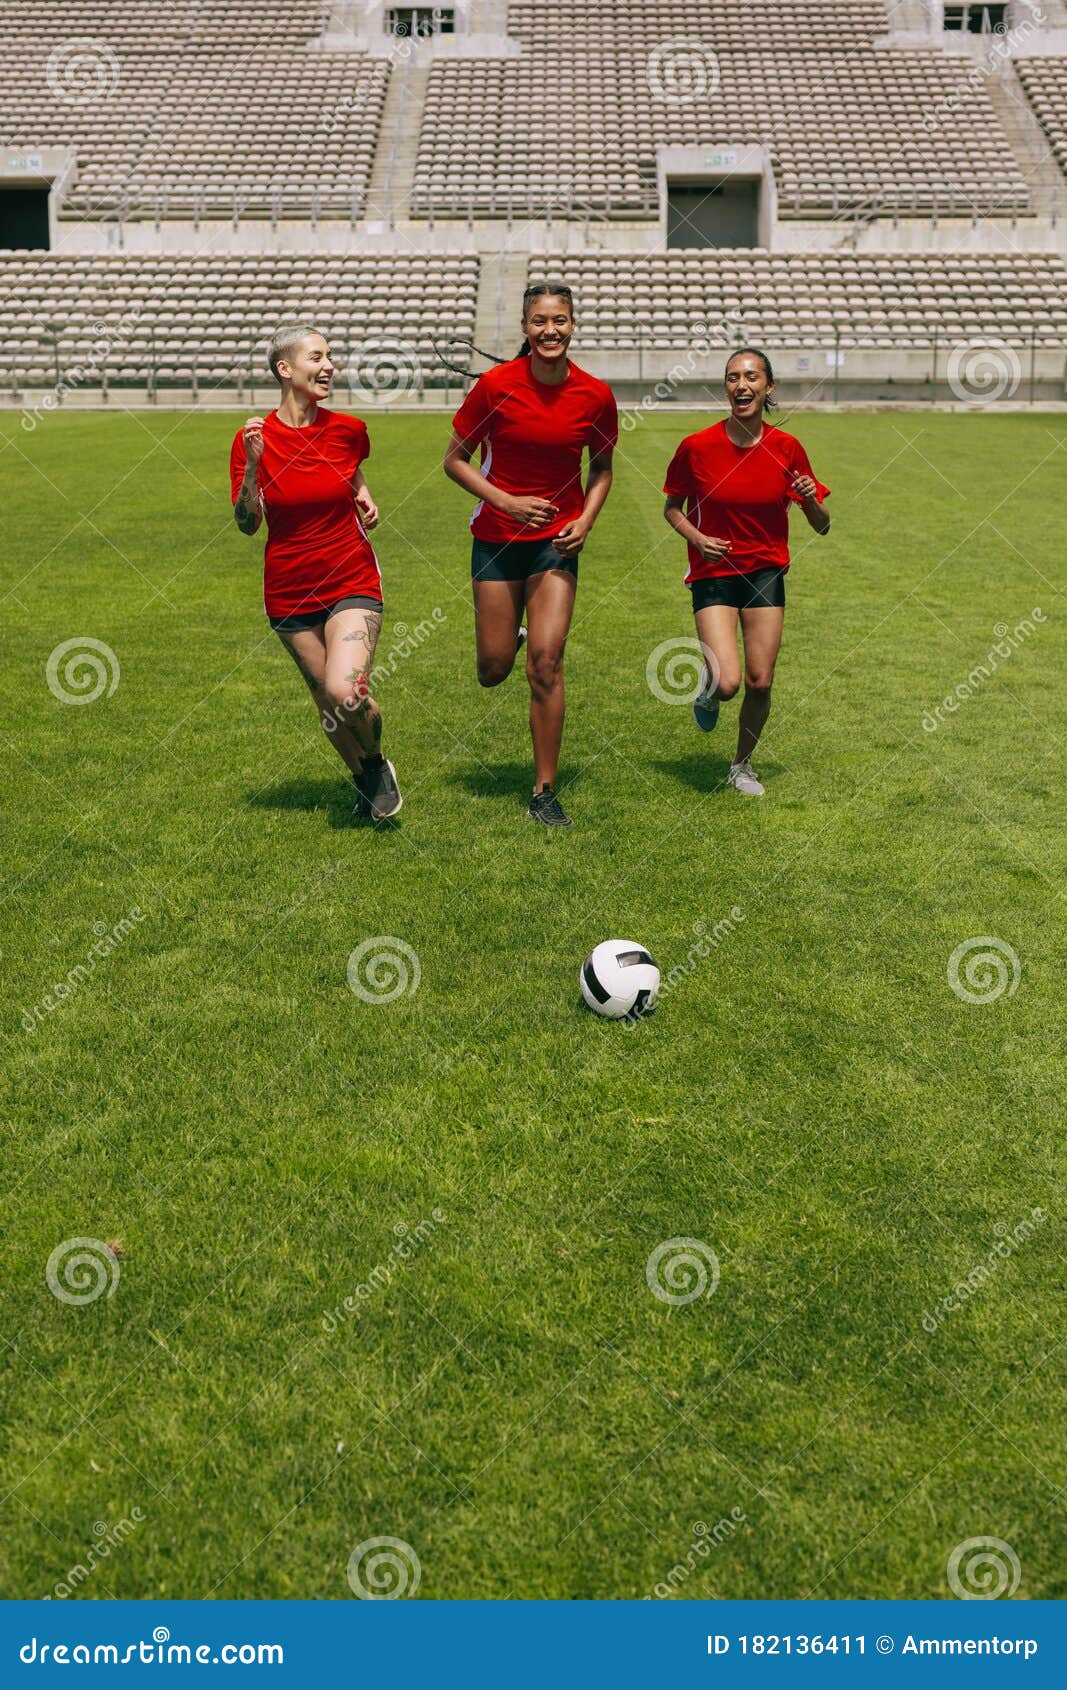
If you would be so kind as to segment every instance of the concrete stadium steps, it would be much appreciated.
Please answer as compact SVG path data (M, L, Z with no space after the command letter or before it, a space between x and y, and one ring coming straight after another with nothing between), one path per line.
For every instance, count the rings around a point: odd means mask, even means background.
M1062 168L1046 133L1034 112L1024 87L1014 68L1008 65L1002 74L989 79L988 86L991 100L999 118L1012 153L1028 186L1030 194L1030 210L1034 215L1067 217L1067 151ZM1067 104L1060 116L1067 139ZM1067 73L1062 86L1067 101Z
M390 80L378 131L379 137L375 159L367 189L365 217L372 222L382 221L392 228L409 221L411 214L412 188L418 145L419 119L425 103L429 65L418 62L416 57L399 54L391 62Z

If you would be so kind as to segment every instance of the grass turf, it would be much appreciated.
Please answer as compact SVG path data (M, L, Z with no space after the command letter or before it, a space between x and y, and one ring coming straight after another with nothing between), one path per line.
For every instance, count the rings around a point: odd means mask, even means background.
M407 801L398 827L351 826L351 792L259 607L259 551L229 521L225 465L234 416L50 416L32 433L0 418L6 474L7 914L4 1368L4 1594L346 1598L349 1552L382 1534L413 1546L425 1597L945 1596L949 1552L975 1535L1005 1539L1021 1560L1020 1596L1061 1594L1057 1203L1055 1126L1063 1079L1056 947L1064 866L1062 501L1063 417L806 416L792 424L833 493L831 537L820 542L794 517L794 562L774 712L756 763L768 793L758 804L724 790L737 704L709 740L645 684L652 649L691 631L681 549L660 518L662 471L678 438L707 419L658 412L623 438L614 491L585 555L568 661L568 721L560 783L577 827L548 837L523 819L529 764L522 676L487 694L474 684L465 499L437 472L443 417L373 418L369 482L383 509L385 734ZM578 1009L577 967L596 940L615 935L641 940L677 978L654 1019L630 1032ZM125 1244L115 1292L82 1306L57 1300L44 1280L53 1247L80 1236ZM56 701L44 673L56 644L85 635L107 642L122 667L115 692L79 708ZM1011 946L1022 968L1017 990L971 1005L949 989L947 959L962 941L988 934ZM679 1236L699 1239L721 1264L715 1294L671 1306L645 1283L649 1253ZM373 936L395 936L418 954L418 990L365 1004L346 984L349 952ZM922 720L1036 606L1046 617L934 733ZM20 1023L124 916L133 928L30 1033ZM1035 1208L1046 1214L941 1318L930 1311ZM702 958L698 927L741 913ZM88 1553L116 1525L123 1541L93 1568ZM694 1526L730 1520L706 1556Z

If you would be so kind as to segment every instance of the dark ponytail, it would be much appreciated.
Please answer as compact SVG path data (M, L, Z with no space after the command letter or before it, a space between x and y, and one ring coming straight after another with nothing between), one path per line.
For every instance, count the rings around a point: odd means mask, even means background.
M573 295L570 288L561 282L541 282L527 286L523 298L523 320L527 316L530 305L534 299L545 296L562 298L566 303L573 319L574 311ZM525 338L516 356L521 357L528 356L531 352L530 340Z
M760 348L749 346L735 348L729 356L724 374L724 379L730 363L736 357L747 354L756 357L762 362L768 384L773 385L775 379L770 359L766 353ZM777 408L777 401L769 393L764 402L764 409L769 411Z

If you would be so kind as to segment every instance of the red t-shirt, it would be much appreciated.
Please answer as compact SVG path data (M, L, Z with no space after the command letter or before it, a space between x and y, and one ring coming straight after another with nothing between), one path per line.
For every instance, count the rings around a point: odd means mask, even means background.
M730 440L724 419L682 440L669 466L663 490L667 495L687 498L686 516L702 534L731 541L731 553L717 562L704 559L698 549L689 545L686 584L702 579L749 573L768 566L789 569L788 512L790 504L803 502L792 489L793 474L813 475L806 451L795 438L766 423L758 445L741 449ZM820 504L831 491L814 477Z
M354 499L352 476L371 451L364 421L319 407L313 424L301 429L284 424L273 410L264 418L262 455L256 476L268 531L264 560L264 599L267 616L279 617L327 608L341 598L356 595L381 598L381 577L376 556L364 530ZM241 429L231 447L230 465L232 497L236 501L247 461Z
M559 507L557 518L533 530L482 501L475 505L470 525L476 539L498 542L551 538L583 511L582 448L595 452L611 451L618 439L617 405L609 385L571 363L566 380L555 386L534 378L530 356L521 356L490 369L477 380L452 420L458 437L481 446L481 473L494 485L514 495L545 498Z

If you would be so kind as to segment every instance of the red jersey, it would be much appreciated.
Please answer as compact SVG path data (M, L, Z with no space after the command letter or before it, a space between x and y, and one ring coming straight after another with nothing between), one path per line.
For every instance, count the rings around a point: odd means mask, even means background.
M609 385L571 363L565 381L553 386L534 377L528 354L494 367L477 380L452 420L456 433L464 442L481 444L481 472L492 484L513 495L544 498L559 507L558 515L543 527L531 529L482 501L475 505L470 525L476 539L496 542L551 538L581 514L585 503L582 482L582 451L587 447L594 453L612 450L618 439L617 405Z
M340 598L359 595L381 598L381 574L355 504L352 478L359 464L369 457L369 438L364 421L319 407L313 424L299 429L283 423L273 409L263 421L263 451L256 476L268 531L264 560L264 599L267 616L278 617L326 609ZM236 500L247 463L242 430L238 430L231 448L230 464L232 499Z
M706 560L695 546L688 546L689 567L685 579L687 585L695 580L749 573L768 566L789 568L788 513L790 504L803 502L792 489L793 474L813 475L806 451L795 438L766 423L758 444L745 449L732 443L723 420L682 440L669 466L663 490L667 495L687 498L686 516L702 534L731 541L731 553L718 561ZM814 477L820 504L831 491Z

